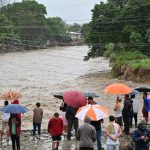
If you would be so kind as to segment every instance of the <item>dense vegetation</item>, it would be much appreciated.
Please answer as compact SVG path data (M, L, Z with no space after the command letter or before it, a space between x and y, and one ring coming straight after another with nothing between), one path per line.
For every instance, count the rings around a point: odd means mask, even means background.
M81 30L81 29L80 25L76 24L72 25L67 25L61 18L57 17L50 18L46 18L46 14L47 14L45 6L42 4L37 3L35 0L24 0L21 2L16 2L12 4L8 4L2 5L3 0L1 2L0 0L1 5L0 10L0 41L1 45L4 44L6 45L11 43L17 45L25 45L33 47L37 47L46 45L51 46L59 44L59 45L63 45L67 44L71 42L71 38L69 37L68 32L72 30L77 31Z
M143 67L150 68L150 58L149 60L150 52L150 0L108 0L106 3L102 2L96 5L92 11L93 15L92 17L92 21L88 24L83 25L82 30L84 34L86 39L86 43L88 44L90 49L87 56L86 55L85 60L92 58L101 56L105 56L109 58L115 72L117 66L123 63L127 63L133 67ZM146 60L140 60L144 58Z

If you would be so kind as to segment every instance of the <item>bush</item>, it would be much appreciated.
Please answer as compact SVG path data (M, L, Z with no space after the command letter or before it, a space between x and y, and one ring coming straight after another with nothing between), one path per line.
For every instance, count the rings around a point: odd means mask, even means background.
M113 58L112 71L113 76L118 77L120 74L120 70L119 72L121 65L126 65L136 68L150 68L150 59L149 59L144 55L140 52L138 51L129 51L125 52L122 52L117 55Z

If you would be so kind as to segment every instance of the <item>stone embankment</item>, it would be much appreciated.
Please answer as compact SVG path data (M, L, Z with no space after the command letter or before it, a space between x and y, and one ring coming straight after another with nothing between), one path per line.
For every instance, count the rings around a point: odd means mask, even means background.
M145 69L141 68L137 69L130 67L127 65L122 65L118 71L119 71L119 79L128 80L130 80L138 82L150 82L150 67L149 69Z

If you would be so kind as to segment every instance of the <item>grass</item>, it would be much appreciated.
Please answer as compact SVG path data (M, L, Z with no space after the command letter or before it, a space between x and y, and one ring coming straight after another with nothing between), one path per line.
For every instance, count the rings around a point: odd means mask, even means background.
M122 52L118 54L116 54L116 55L113 59L112 68L112 72L115 77L118 77L119 75L119 71L121 66L123 65L127 65L132 67L136 69L140 69L141 68L146 69L150 69L150 58L149 58L141 53L142 52L136 51L125 51L127 52Z
M130 64L130 66L137 69L141 68L146 69L150 69L150 59L146 58L148 59L141 59L140 61L140 59L132 61Z

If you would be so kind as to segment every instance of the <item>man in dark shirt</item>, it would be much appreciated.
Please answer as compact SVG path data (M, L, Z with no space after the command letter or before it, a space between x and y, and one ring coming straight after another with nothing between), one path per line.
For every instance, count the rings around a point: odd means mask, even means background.
M75 117L77 110L77 108L74 108L70 106L67 106L66 111L66 118L68 122L68 127L67 136L67 140L70 140L71 138L71 131L73 126L74 126L75 132L75 137L77 135L78 123L78 118Z
M129 100L129 95L125 95L124 106L122 112L123 119L124 125L124 131L127 136L129 134L129 130L131 123L131 119L133 115L133 102L130 98Z
M91 125L95 127L96 132L97 146L98 150L102 150L101 141L101 124L103 121L103 119L96 121L91 121Z

